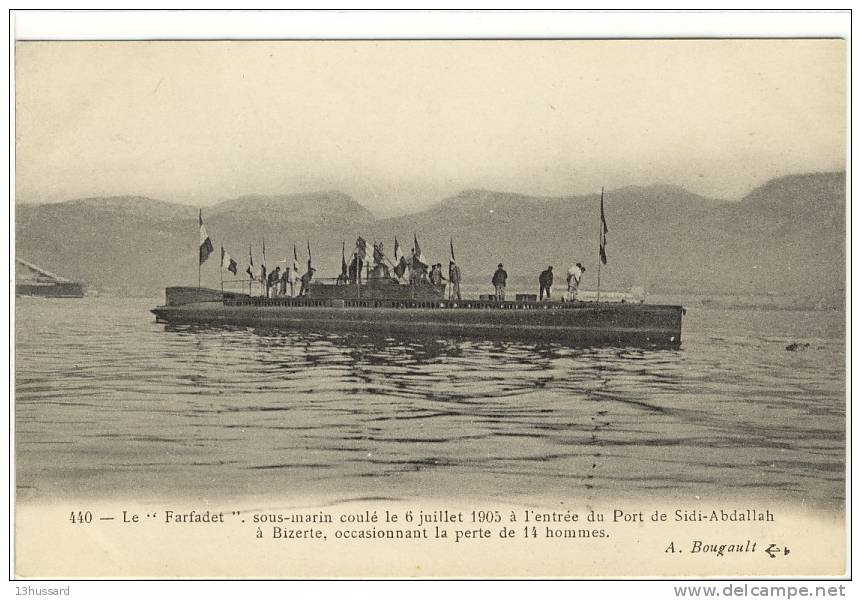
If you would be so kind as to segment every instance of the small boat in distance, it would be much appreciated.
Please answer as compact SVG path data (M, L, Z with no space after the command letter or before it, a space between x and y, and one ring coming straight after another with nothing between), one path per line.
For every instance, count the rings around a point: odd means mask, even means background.
M84 285L62 277L39 267L34 264L20 258L16 257L16 278L15 282L16 296L36 296L56 298L80 298L84 296Z

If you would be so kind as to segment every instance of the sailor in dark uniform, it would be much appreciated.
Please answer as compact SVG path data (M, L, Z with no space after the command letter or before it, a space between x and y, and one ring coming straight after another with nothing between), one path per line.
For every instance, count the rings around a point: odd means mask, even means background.
M350 264L348 268L348 272L349 282L353 284L357 283L358 279L361 275L362 263L358 256L358 253L354 253Z
M307 295L310 290L310 285L315 269L310 266L307 272L302 275L301 280L300 296Z
M277 295L278 290L278 286L281 274L280 271L280 266L276 266L275 270L271 271L268 275L267 280L267 296L269 297Z
M543 300L545 292L549 301L551 294L551 289L553 282L553 277L552 266L548 266L548 268L540 273L539 278L540 293L539 294L539 300Z
M445 280L442 273L442 267L441 263L436 263L438 264L433 265L430 275L430 281L433 285L438 286L443 284Z
M492 284L494 285L495 293L495 299L498 301L504 301L505 297L505 291L508 273L504 270L502 262L500 263L492 278Z

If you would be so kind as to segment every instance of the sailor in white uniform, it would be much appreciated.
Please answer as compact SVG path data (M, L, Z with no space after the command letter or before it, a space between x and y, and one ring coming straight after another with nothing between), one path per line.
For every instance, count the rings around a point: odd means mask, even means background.
M566 279L568 287L568 301L575 301L577 297L578 288L582 278L582 274L587 270L579 262L568 269Z

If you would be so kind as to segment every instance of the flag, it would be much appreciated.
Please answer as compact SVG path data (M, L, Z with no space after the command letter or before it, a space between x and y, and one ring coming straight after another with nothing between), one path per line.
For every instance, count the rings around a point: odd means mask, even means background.
M225 251L223 245L221 248L221 266L231 272L232 272L235 277L237 273L238 263L228 255Z
M601 228L601 232L599 250L599 254L601 262L606 265L608 261L607 260L606 250L608 227L606 221L604 209L604 192L602 187L600 208Z
M308 268L308 272L310 272L312 264L312 257L311 253L310 240L307 240L308 260L307 264Z
M290 274L289 283L295 283L299 278L298 274L299 268L298 258L295 244L294 242L293 249L293 262Z
M407 260L402 251L401 253L401 246L398 242L398 238L395 238L395 275L397 275L399 279L403 278L404 274L407 270Z
M373 260L375 265L383 263L384 258L383 253L383 249L382 251L383 246L382 242L378 243L374 243L373 250Z
M261 271L261 282L265 283L267 280L266 259L265 246L265 238L263 238L262 243L262 261L260 269Z
M453 238L450 238L450 239L451 261L456 263L455 256L453 245Z
M416 261L427 268L428 263L421 251L417 238L414 233L414 256Z
M404 257L397 239L395 237L394 246L394 259L395 263L394 272L399 279L403 277L408 265L405 257Z
M342 258L341 273L342 277L346 280L348 276L348 265L346 261L345 254L345 242L342 241Z
M249 275L249 277L252 281L255 279L254 272L254 267L252 251L251 245L249 245L249 264L245 272Z
M202 218L202 209L199 209L199 238L200 242L199 253L199 264L203 264L214 250L213 245L204 225Z

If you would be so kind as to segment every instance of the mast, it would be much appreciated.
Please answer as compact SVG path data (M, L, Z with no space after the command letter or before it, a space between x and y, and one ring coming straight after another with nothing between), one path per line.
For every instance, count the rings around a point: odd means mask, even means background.
M201 289L201 267L202 263L200 259L201 255L201 248L203 240L199 240L199 249L198 272L198 288ZM199 208L199 233L202 232L202 209Z
M294 241L293 248L293 253L294 257L291 270L292 274L290 281L291 297L295 297L295 287L296 277L298 270L298 260L295 242Z
M265 236L262 239L262 254L261 277L261 287L263 297L268 297L268 290L267 275L266 264L265 241Z
M603 242L603 237L604 233L603 231L604 223L601 214L601 210L603 210L603 204L604 188L602 185L601 196L601 203L599 213L599 256L598 265L597 288L597 302L600 302L601 282L601 266L602 262L601 255L601 250Z

